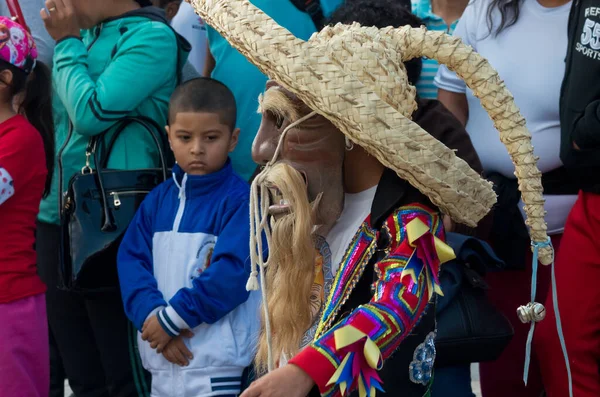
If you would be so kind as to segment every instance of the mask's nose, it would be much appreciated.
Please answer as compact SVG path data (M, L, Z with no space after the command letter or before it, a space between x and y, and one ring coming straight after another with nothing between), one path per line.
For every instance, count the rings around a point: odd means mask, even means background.
M252 147L252 157L255 162L260 165L265 165L271 160L275 153L276 149L276 139L278 132L273 123L267 120L263 119L258 132L254 140Z

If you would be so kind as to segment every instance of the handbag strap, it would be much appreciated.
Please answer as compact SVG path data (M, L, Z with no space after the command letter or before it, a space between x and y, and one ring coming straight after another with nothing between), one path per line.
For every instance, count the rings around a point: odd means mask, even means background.
M90 157L94 155L94 162L104 213L104 223L101 230L105 232L114 230L115 226L112 218L108 210L108 200L104 186L104 180L103 175L111 153L117 139L126 128L133 123L139 123L150 135L158 150L160 161L160 167L162 171L163 181L167 179L167 165L164 150L163 140L156 134L156 123L149 123L147 117L139 116L140 117L128 116L120 120L119 125L112 136L110 142L106 151L103 155L104 159L100 158L99 149L98 145L104 138L109 131L106 131L90 138L88 144L86 151L86 165L81 173L91 172L90 161Z
M119 132L115 132L112 136L102 158L100 165L102 168L106 168L109 160L110 154L118 137L123 129L133 122L138 122L152 134L155 144L161 149L165 147L167 142L163 139L164 135L159 133L158 140L155 133L157 131L161 131L161 128L157 122L146 116L134 116L123 119L127 124L121 126ZM163 156L166 164L167 155L163 151Z
M13 21L17 22L19 24L24 28L30 33L32 33L27 25L24 17L18 0L6 0L7 5Z

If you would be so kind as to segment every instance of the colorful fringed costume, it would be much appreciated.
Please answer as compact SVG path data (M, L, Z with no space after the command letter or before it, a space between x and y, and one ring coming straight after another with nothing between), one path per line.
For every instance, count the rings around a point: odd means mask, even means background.
M386 218L379 230L373 226L370 216L361 226L344 257L333 286L314 341L290 361L305 370L315 381L323 395L334 396L357 387L373 397L375 389L384 390L377 372L424 316L433 313L432 297L437 288L437 277L441 263L453 258L453 253L443 242L443 229L438 212L421 204L403 205ZM413 383L427 385L432 375L432 366L435 350L429 355L415 358L411 364L414 368L411 372ZM374 292L371 300L353 309L350 298L362 279L369 280L369 272L364 273L368 266L375 273ZM352 310L350 314L339 320L339 313ZM425 330L425 340L433 328ZM427 360L431 360L431 366L427 367ZM407 362L405 375L409 375Z

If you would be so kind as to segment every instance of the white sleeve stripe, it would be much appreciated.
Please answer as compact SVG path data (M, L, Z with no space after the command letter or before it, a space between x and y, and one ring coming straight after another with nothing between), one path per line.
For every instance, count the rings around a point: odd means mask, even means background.
M14 191L13 180L11 176L6 169L0 167L0 205L2 204L14 195Z
M165 314L164 310L157 312L157 317L158 319L160 324L167 333L172 337L178 336L180 332L173 327L169 323L166 319L164 314Z
M167 317L174 323L174 325L180 329L190 329L190 327L186 322L175 310L172 306L169 306L165 308L164 312Z

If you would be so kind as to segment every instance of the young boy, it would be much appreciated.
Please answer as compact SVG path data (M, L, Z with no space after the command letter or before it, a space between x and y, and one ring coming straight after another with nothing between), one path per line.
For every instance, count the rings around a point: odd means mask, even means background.
M118 256L118 269L125 311L139 331L138 342L143 365L152 375L152 396L188 395L193 396L236 395L240 393L242 371L252 362L259 325L259 295L247 293L245 286L249 273L249 185L233 171L228 155L238 143L239 129L235 129L236 106L233 95L223 84L208 78L199 78L184 83L175 90L170 102L168 136L177 164L173 170L173 178L163 183L149 194L142 204L124 237Z

